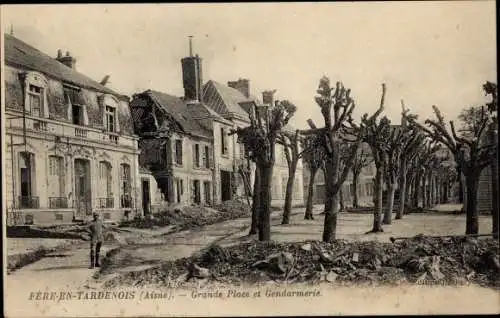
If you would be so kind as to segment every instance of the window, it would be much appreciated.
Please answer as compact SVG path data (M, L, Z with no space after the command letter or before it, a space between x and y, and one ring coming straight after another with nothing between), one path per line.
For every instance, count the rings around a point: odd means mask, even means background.
M227 155L228 153L228 147L226 137L226 132L224 128L221 128L221 151L222 155Z
M80 95L81 93L79 89L72 87L64 86L64 93L66 101L71 109L71 122L76 125L86 125L86 118L85 114L84 101Z
M34 192L34 153L22 152L19 155L19 165L20 187L20 195L19 202L21 208L38 208L39 206L38 197L33 196Z
M210 167L210 159L211 153L210 155L210 150L209 146L205 146L204 148L205 154L203 158L204 160L204 164L205 168L209 169Z
M204 181L204 191L205 203L208 205L212 204L211 203L211 185L209 181Z
M297 176L294 181L293 192L293 199L296 200L300 200L302 198L301 195L300 190L299 179Z
M193 187L194 203L199 204L201 203L200 183L200 181L198 180L194 180L193 183Z
M114 107L106 106L105 117L106 120L105 125L106 130L110 132L116 132L116 128L115 121L116 120L115 111L116 111Z
M182 196L184 193L183 179L176 178L176 186L177 198L177 202L181 203Z
M102 196L107 198L111 197L112 189L112 168L110 163L105 161L101 161L100 163L99 161L100 179L100 190L104 192L105 190L105 195Z
M41 117L43 114L43 102L44 98L43 91L45 91L41 87L30 84L29 87L28 95L29 95L28 99L29 103L29 112L32 116Z
M194 158L193 157L194 166L197 168L201 167L200 166L200 145L198 144L194 144L193 154Z
M47 79L41 74L36 72L26 72L24 80L24 111L31 116L49 118L46 96Z
M127 164L121 164L120 167L120 179L121 189L120 189L122 194L121 199L121 207L123 208L127 208L131 207L131 183L130 166Z
M50 186L48 189L49 204L49 208L68 208L67 199L65 193L65 181L64 158L57 156L49 156L49 170L48 183Z
M49 169L50 175L55 176L53 175L59 176L64 174L63 165L63 159L62 157L54 156L50 156L49 159Z
M176 164L182 165L182 140L176 140L175 144L175 148Z

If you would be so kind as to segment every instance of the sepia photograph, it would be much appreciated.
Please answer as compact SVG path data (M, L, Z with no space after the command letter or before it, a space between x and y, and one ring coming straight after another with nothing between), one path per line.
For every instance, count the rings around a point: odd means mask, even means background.
M4 316L11 317L253 316L435 314L500 314L500 297L496 1L373 1L346 2L190 3L1 5L1 113Z

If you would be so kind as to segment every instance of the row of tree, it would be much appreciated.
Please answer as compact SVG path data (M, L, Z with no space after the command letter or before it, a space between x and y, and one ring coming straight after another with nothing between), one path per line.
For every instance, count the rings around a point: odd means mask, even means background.
M479 177L484 168L496 161L496 139L486 138L487 132L493 135L497 120L493 115L497 108L496 85L488 82L483 88L492 97L492 101L485 107L468 108L462 113L460 118L464 124L461 131L457 132L452 120L449 129L438 108L433 106L436 120L428 119L421 125L416 115L411 114L402 101L401 125L393 125L386 116L381 117L385 103L386 87L383 83L380 101L373 115L364 114L358 124L351 117L356 105L350 91L339 82L332 86L328 77L323 77L320 81L315 100L320 108L324 121L324 127L318 128L311 119L307 121L311 129L301 131L284 129L296 111L296 106L288 101L278 101L274 107L256 106L250 114L250 126L233 131L245 146L248 158L256 164L253 197L251 234L259 233L259 240L270 240L271 184L275 159L275 149L278 144L282 146L289 167L282 224L288 224L290 220L293 186L298 163L301 158L310 172L305 218L313 220L312 207L315 175L321 170L325 173L325 196L323 241L330 242L336 239L337 217L342 199L342 187L349 173L352 172L354 191L354 206L358 207L357 184L362 169L373 162L376 169L374 181L374 215L372 232L382 232L382 224L391 224L394 207L395 191L400 190L395 219L402 219L406 206L418 207L420 197L424 208L438 203L442 192L448 193L450 185L457 179L461 181L464 189L467 217L466 234L478 234L477 192ZM442 164L450 158L441 154L447 147L456 164L456 169ZM498 204L494 208L494 224L498 224ZM387 203L383 206L383 187L387 189ZM494 234L499 231L494 225Z

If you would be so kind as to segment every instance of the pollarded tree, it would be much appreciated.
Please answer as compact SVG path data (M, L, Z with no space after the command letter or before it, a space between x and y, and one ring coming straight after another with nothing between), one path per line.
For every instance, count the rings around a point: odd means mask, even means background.
M402 121L401 128L408 133L402 146L402 150L400 154L400 159L399 176L398 180L399 184L399 206L395 218L400 219L403 217L405 209L405 204L409 195L408 190L412 180L408 175L411 168L411 163L415 161L415 158L421 148L425 136L420 131L420 130L408 124L407 117L410 117L416 119L416 115L409 114L409 110L405 108L403 100L402 103Z
M292 207L292 200L295 178L297 166L300 159L303 156L305 149L300 147L301 136L298 129L294 132L286 131L281 131L278 136L277 142L282 145L288 168L288 177L286 187L284 210L283 215L282 224L289 224L290 220L290 216Z
M428 127L420 125L421 129L425 131L429 137L445 145L452 153L457 164L465 177L467 191L466 210L467 215L466 222L466 234L478 234L478 228L477 193L480 175L484 168L491 164L496 148L496 143L485 142L486 128L490 122L491 118L485 107L474 108L474 110L465 110L476 115L469 117L470 121L466 125L467 131L458 135L453 121L449 121L450 131L448 128L443 116L437 107L433 106L434 112L436 116L436 120L427 119L425 122Z
M376 174L374 180L374 215L373 227L371 231L372 233L383 232L381 224L383 187L385 167L387 163L387 153L388 149L386 141L390 133L390 120L385 116L379 120L378 119L384 108L385 97L386 89L385 84L382 84L382 93L379 108L373 115L369 117L368 114L364 114L361 121L361 132L363 141L367 143L370 147L376 169Z
M350 95L350 89L346 89L341 82L337 82L336 87L331 87L330 81L327 77L323 77L320 81L315 100L321 110L325 124L323 128L317 129L311 121L308 121L312 129L307 132L317 134L323 141L323 148L325 152L325 205L324 210L325 216L323 236L323 241L328 242L335 240L336 234L337 219L339 206L339 192L346 178L354 160L356 153L361 141L357 136L358 132L352 120L352 113L356 105ZM342 160L342 155L341 146L346 143L350 143L347 160Z
M373 157L368 149L362 145L359 149L357 154L354 160L353 165L351 169L353 178L353 205L354 209L359 207L358 187L360 175L363 169L368 166L374 161Z
M278 135L293 116L297 107L288 101L281 101L272 107L264 106L254 107L249 115L250 121L250 125L244 128L238 128L230 133L238 135L238 142L243 143L248 152L250 159L256 163L256 173L258 173L259 187L258 195L259 211L259 218L258 222L259 232L259 241L270 241L271 188L272 177L275 160L275 148Z
M316 135L309 135L303 139L303 147L304 151L303 158L303 163L309 171L308 191L306 205L306 209L304 218L307 220L312 220L314 219L312 211L313 209L314 187L314 182L318 171L323 168L325 155L323 145L323 138L321 138Z

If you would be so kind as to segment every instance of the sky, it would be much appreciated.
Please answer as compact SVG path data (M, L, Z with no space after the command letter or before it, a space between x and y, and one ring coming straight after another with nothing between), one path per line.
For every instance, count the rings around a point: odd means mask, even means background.
M306 119L311 118L319 125L325 123L314 100L320 77L328 76L333 83L340 81L351 90L356 103L354 117L357 121L365 112L372 113L379 106L382 82L387 86L385 114L395 123L399 123L402 98L409 109L423 119L433 116L431 105L436 104L447 118L455 119L461 109L467 106L483 104L487 100L481 87L487 80L496 82L496 32L495 1L468 1L299 3L166 4L16 5L2 7L3 31L9 33L11 25L15 36L55 58L58 48L77 58L76 69L97 81L110 74L109 87L129 96L147 89L153 89L179 96L183 96L182 77L180 59L188 55L188 36L193 36L194 52L203 57L203 79L223 83L240 78L250 79L250 92L260 98L263 90L276 89L276 99L287 99L297 105L297 111L291 123L298 128L307 128Z

